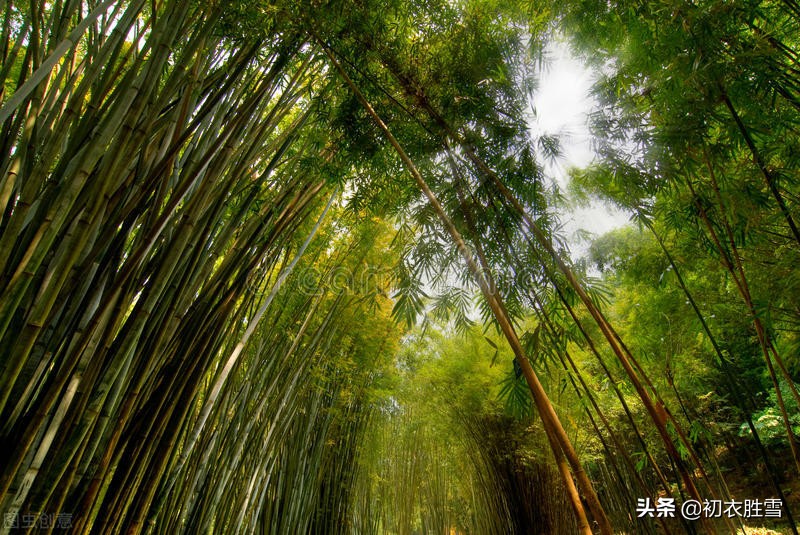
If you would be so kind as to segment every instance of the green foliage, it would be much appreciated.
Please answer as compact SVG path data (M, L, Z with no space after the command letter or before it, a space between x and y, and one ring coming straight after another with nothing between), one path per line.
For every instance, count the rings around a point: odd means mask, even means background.
M785 428L778 405L777 394L771 390L766 406L762 410L755 412L752 416L753 423L762 440L771 445L780 444L787 445L787 439ZM800 407L792 396L787 383L781 382L781 394L789 414L793 433L796 435L800 434ZM738 435L742 437L751 437L752 433L747 425L743 422L738 431Z
M500 383L500 389L497 395L498 399L503 402L505 412L516 419L525 420L531 417L533 413L532 402L530 398L530 393L516 360L513 360L509 371Z
M687 443L674 439L684 459L693 462L690 446L707 455L750 414L768 446L779 445L777 400L762 353L783 355L790 372L800 374L800 240L794 220L800 205L799 11L794 2L712 1L694 3L584 0L546 5L510 0L112 2L94 19L86 14L102 2L5 2L0 39L4 135L0 143L0 391L2 512L75 510L76 531L395 533L464 531L472 533L573 530L562 487L556 487L549 449L520 366L499 336L498 309L504 309L580 456L606 488L601 500L628 515L629 486L651 495L656 477L647 453L663 466L669 461L631 378L674 415L667 433L688 429ZM528 126L537 55L558 24L597 67L597 163L572 175L574 193L600 196L631 211L640 228L627 227L594 240L587 261L599 272L561 264L568 252L552 209L559 192L548 186L536 153L556 160L563 150L557 138L531 139ZM399 153L405 151L442 207L424 196ZM601 342L629 347L633 373ZM317 233L320 202L343 195ZM783 381L792 427L800 426L797 406ZM483 289L464 261L466 250L482 271ZM317 238L297 255L313 228Z

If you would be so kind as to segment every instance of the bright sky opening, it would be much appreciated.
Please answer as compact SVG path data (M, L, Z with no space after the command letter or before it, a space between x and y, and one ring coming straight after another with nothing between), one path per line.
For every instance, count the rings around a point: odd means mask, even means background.
M547 177L557 183L562 193L566 192L569 179L568 170L572 167L583 167L589 165L595 157L588 122L589 115L595 103L590 93L593 81L592 74L583 63L572 55L567 44L562 41L550 41L545 50L545 64L540 74L539 87L532 102L535 112L535 117L530 126L534 137L545 134L557 136L560 140L563 156L557 161L544 160ZM629 215L599 200L586 207L558 211L572 249L572 254L579 258L589 245L578 238L581 231L589 232L594 238L629 222Z

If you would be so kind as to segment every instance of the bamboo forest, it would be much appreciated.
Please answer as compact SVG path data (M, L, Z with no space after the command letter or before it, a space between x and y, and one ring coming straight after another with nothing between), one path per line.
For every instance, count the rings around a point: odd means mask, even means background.
M779 0L3 0L0 21L0 533L421 535L702 534L798 535L800 516L800 1ZM580 67L588 80L581 122L590 157L577 163L567 156L583 134L535 126L543 115L564 117L578 108L540 99L562 55ZM579 84L575 73L557 93Z

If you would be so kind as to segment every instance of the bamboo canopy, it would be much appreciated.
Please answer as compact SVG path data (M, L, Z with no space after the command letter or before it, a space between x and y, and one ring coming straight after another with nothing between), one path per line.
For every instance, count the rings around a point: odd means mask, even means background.
M534 55L558 23L571 30L577 46L611 75L597 82L601 103L600 164L573 173L575 187L629 209L653 251L687 310L662 316L695 322L695 351L715 373L713 391L737 393L738 436L750 439L790 530L796 534L787 482L800 476L797 430L797 304L798 112L799 7L792 1L653 7L634 2L586 2L258 2L6 0L0 44L0 490L5 534L20 528L57 531L54 514L75 533L528 533L535 526L547 533L724 533L744 529L739 518L635 518L638 500L732 500L736 497L720 467L721 445L737 439L729 428L714 435L700 395L687 404L675 379L677 350L658 361L624 305L611 303L584 263L573 261L562 238L540 155L558 152L555 140L531 138L526 116L535 76ZM616 265L606 280L640 298L648 278L595 242L594 258ZM714 320L701 287L739 308L726 325ZM751 331L747 360L735 354L730 324ZM784 443L793 475L781 474L768 450ZM780 439L759 418L769 398ZM683 105L700 107L705 116L689 129ZM685 100L686 87L673 88L684 67L696 100ZM655 43L659 27L690 43ZM715 270L697 266L687 251L701 249ZM628 26L600 36L590 21ZM647 149L637 158L621 156L635 140ZM499 354L507 357L509 376L497 380ZM756 121L756 107L769 117L778 134ZM475 399L491 390L506 406ZM683 49L692 46L697 58L685 66ZM704 280L710 270L725 279Z

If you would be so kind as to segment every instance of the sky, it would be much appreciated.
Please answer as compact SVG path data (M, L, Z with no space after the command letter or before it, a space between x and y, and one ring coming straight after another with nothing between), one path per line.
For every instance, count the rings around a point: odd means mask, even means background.
M546 175L557 182L562 192L566 193L568 178L567 170L571 167L583 167L589 164L595 156L591 143L591 137L588 125L588 114L595 103L590 94L592 82L592 74L582 63L572 55L567 44L554 39L545 47L546 61L540 74L539 87L532 102L535 112L535 118L530 125L533 135L547 134L559 136L564 156L555 163L545 162ZM586 251L588 244L579 240L576 234L581 230L589 232L595 237L629 222L629 215L601 202L595 202L590 207L559 210L560 219L564 225L565 234L569 241L573 257L579 256Z

